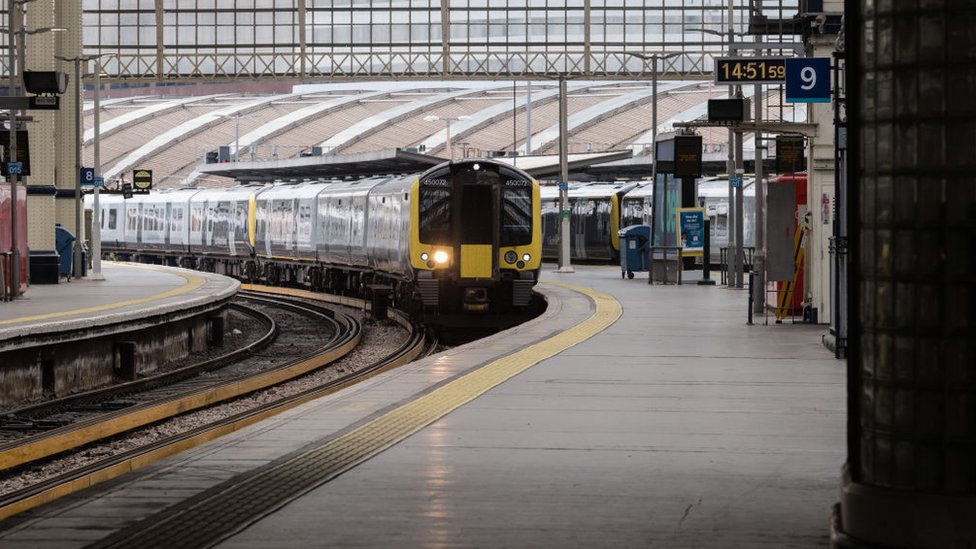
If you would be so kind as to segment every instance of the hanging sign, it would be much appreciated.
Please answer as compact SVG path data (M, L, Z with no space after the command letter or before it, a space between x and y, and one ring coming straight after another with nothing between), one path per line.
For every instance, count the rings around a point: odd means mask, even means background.
M133 193L138 194L149 194L153 184L152 175L152 170L135 170L133 173Z

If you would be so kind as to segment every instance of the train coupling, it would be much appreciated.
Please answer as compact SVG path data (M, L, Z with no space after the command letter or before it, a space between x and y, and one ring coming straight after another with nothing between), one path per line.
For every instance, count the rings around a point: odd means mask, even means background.
M466 311L470 311L474 312L479 311L487 312L489 307L488 298L488 292L487 288L474 287L464 288L463 309Z

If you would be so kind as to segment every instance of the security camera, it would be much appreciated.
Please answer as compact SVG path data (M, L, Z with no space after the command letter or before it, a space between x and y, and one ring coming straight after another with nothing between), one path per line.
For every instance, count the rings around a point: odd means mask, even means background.
M826 15L822 14L818 14L814 19L812 26L816 28L819 33L822 34L825 32L825 26L827 19Z

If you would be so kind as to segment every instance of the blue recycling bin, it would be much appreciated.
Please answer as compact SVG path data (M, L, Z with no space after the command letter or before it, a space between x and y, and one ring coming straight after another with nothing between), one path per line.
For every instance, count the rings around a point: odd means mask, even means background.
M631 225L618 231L621 247L620 257L621 263L621 276L633 279L635 272L648 272L650 265L650 225Z
M75 237L71 232L57 224L55 228L56 244L56 250L60 257L59 269L60 275L66 277L72 275L73 248Z

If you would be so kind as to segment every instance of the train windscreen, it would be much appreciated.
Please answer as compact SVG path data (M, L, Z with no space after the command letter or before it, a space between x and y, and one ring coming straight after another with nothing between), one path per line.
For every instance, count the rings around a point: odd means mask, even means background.
M531 244L532 228L532 188L530 182L517 180L506 180L502 191L501 204L501 225L500 246L514 246Z
M451 235L451 208L452 196L451 189L447 180L442 178L431 178L421 182L419 193L419 237L421 242L432 244L447 242Z

